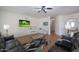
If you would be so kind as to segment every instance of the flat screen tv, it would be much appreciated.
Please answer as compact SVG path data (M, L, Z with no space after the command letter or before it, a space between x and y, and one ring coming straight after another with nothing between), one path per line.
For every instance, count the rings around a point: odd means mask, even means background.
M19 20L19 26L21 27L25 27L30 26L30 21L26 20Z

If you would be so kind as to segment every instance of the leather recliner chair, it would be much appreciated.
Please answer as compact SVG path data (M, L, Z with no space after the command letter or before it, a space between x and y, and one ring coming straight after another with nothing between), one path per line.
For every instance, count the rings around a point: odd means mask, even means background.
M4 40L0 43L3 43L3 48L1 48L3 52L19 52L23 51L23 50L16 40L13 35L8 37L3 37L2 40Z

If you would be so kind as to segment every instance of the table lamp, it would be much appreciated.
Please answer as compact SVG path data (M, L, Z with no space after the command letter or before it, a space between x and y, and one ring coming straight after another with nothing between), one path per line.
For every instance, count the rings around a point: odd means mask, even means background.
M8 36L8 31L10 27L10 25L7 25L5 23L3 27L6 32L6 36Z

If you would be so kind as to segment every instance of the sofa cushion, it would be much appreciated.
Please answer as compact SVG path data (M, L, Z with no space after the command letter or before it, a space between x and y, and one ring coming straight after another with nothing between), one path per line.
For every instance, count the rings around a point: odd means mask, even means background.
M14 39L14 35L12 35L8 37L4 37L5 42L6 41Z
M1 36L0 39L0 47L1 49L5 48L5 45L4 40Z
M10 49L16 47L16 43L15 42L11 42L6 44L6 49Z

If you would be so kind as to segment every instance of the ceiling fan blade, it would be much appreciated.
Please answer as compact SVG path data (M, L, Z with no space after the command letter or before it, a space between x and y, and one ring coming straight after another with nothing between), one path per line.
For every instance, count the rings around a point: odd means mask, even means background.
M48 7L46 8L46 6L41 6L41 8L34 8L37 9L41 9L37 12L40 13L42 10L45 14L46 13L48 12L45 10L52 10L54 8Z
M45 8L49 10L54 9L52 8Z
M44 10L46 9L42 9L46 14L48 12Z
M41 8L34 8L37 9L41 9L45 8L45 6L41 6Z
M42 8L45 8L45 6L42 6Z

